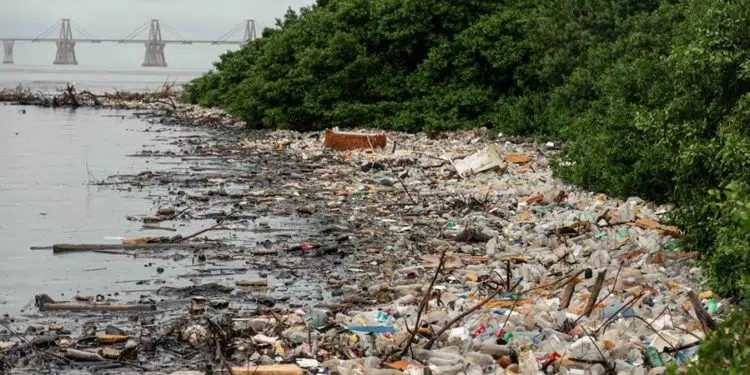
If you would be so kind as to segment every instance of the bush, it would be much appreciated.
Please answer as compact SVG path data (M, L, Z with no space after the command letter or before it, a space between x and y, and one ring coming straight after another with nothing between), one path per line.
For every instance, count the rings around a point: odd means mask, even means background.
M687 234L685 246L701 253L710 285L723 295L746 299L749 281L748 234L734 217L748 201L750 174L750 27L750 1L708 0L322 0L297 12L290 10L278 22L278 28L264 30L264 37L221 57L214 70L186 86L183 100L208 106L219 106L244 120L249 127L317 130L332 126L368 126L405 131L448 130L485 126L497 132L560 138L567 145L553 165L555 174L582 187L620 197L635 196L658 201L675 201L682 209L672 218Z

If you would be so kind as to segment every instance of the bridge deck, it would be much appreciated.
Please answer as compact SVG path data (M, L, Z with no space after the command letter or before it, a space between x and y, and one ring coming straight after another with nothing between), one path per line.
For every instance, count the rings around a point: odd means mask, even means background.
M160 42L167 44L182 44L186 45L195 44L230 45L240 45L246 43L241 41L223 41L201 40L163 40ZM143 44L152 42L146 39L129 39L125 40L121 39L74 39L71 41L78 43L109 43L132 44ZM57 42L58 38L42 38L38 39L32 38L0 38L0 41L30 42L34 43L43 42Z

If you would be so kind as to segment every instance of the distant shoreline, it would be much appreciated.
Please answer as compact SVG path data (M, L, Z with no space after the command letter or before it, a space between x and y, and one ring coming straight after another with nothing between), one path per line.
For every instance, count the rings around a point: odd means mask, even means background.
M9 105L32 106L51 108L85 108L141 111L136 114L139 118L152 119L160 123L167 124L193 126L205 126L220 127L229 130L243 128L245 124L222 110L213 108L206 108L195 105L182 103L180 99L181 93L180 86L174 86L166 82L158 91L121 91L97 93L86 90L78 90L70 84L56 92L35 91L27 87L19 86L14 89L0 89L0 102Z

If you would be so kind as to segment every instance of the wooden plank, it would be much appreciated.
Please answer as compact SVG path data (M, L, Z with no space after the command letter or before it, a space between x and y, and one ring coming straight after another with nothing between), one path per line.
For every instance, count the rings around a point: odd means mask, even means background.
M605 278L606 274L606 270L598 273L595 283L591 291L591 294L584 310L583 316L589 316L595 306Z
M231 367L231 375L304 375L304 370L300 367L293 364L282 364L278 365L253 365L245 367Z
M693 291L689 291L688 296L690 300L692 306L701 325L702 330L706 333L716 329L716 324L707 312L703 309L701 301L698 296Z
M45 303L39 306L40 311L99 311L122 312L135 312L156 311L156 305L146 304L93 304L71 303Z
M569 307L570 301L574 292L576 284L580 282L580 280L578 280L578 276L586 270L582 269L577 272L577 273L573 275L569 278L563 293L560 306L562 309L566 309Z
M157 250L180 249L186 249L209 248L218 247L219 245L211 243L160 243L138 244L120 244L55 244L52 248L54 254L74 252L87 252L103 250Z

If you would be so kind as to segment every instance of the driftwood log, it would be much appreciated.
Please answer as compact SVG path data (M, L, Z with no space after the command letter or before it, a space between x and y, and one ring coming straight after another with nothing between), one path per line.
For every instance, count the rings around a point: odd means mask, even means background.
M598 273L595 283L591 291L591 294L587 302L586 306L582 315L588 317L591 313L596 304L597 300L603 284L606 274L606 270Z
M703 308L699 297L694 291L688 291L688 297L694 310L697 318L701 325L702 330L707 333L716 329L716 324L707 312Z
M84 252L103 250L157 250L180 249L199 249L219 247L220 245L213 243L149 243L145 244L56 244L52 246L53 253Z
M39 305L40 311L97 311L120 312L147 312L156 310L156 306L148 304L96 304L74 303L43 303Z

